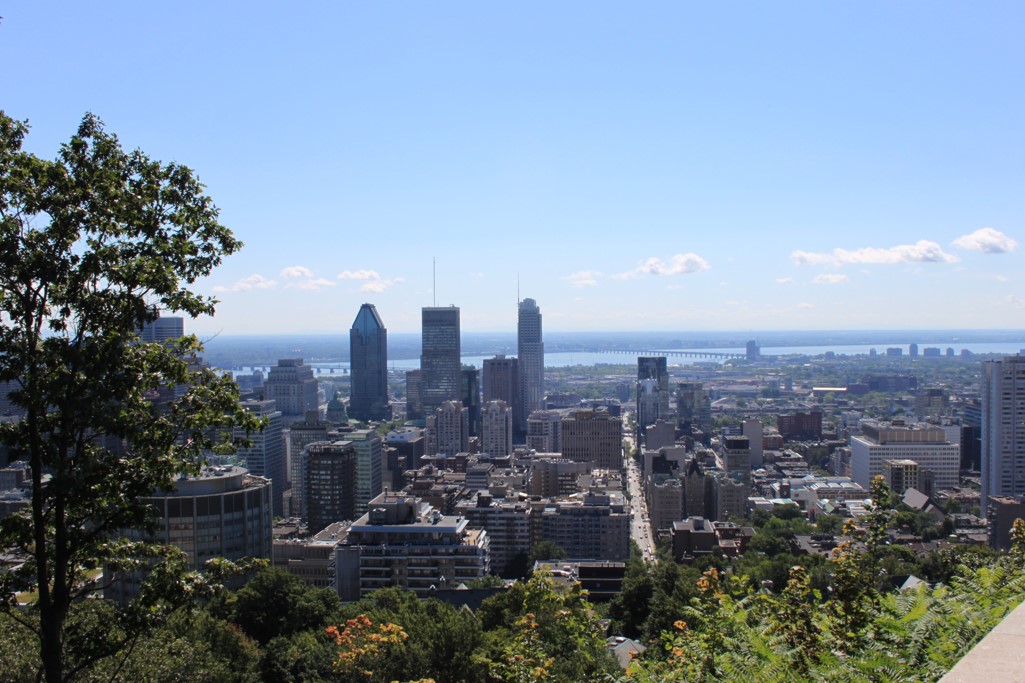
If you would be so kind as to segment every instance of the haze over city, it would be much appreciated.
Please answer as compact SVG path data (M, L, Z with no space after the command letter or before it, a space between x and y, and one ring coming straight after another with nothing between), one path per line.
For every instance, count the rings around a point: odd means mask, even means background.
M249 3L53 3L10 6L0 26L0 58L5 64L3 109L32 124L26 148L51 159L87 110L99 115L126 146L194 167L221 211L221 220L247 245L200 285L221 301L215 318L189 322L200 335L346 331L362 302L374 302L390 332L418 332L422 306L456 304L466 331L513 330L518 296L537 299L548 331L1010 328L1019 326L1025 304L1025 132L1024 4L1016 3L649 3L641 7L598 3L253 5Z

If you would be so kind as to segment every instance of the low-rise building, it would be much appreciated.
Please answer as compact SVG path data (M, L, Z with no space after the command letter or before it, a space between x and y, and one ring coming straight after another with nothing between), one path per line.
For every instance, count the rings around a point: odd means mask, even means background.
M312 588L327 588L334 589L336 585L335 566L335 550L337 545L345 535L348 523L344 522L335 522L313 536L300 536L295 533L275 534L272 549L272 565L297 576Z
M862 435L850 437L852 479L866 488L870 487L872 479L884 474L883 463L887 460L913 460L923 470L932 471L936 489L954 488L959 484L960 444L948 442L946 433L942 427L926 424L909 424L901 420L886 422L863 420L861 424Z

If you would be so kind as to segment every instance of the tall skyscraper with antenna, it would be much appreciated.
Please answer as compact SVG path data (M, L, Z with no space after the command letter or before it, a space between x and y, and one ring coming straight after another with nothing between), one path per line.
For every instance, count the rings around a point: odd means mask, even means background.
M360 309L350 331L350 361L352 390L348 414L358 420L385 420L390 417L387 382L387 331L374 305L365 302Z
M542 316L535 300L527 298L519 302L518 313L518 353L521 393L522 397L519 429L520 433L526 433L526 424L530 413L543 407L544 387L544 349L542 329Z

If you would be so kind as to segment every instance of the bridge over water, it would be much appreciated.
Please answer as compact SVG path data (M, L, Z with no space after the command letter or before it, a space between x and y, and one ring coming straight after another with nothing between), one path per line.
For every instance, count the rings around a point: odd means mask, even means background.
M617 350L604 350L600 353L629 355L636 356L664 356L668 358L675 357L697 358L718 360L737 359L744 359L747 357L746 352L729 352L708 350Z

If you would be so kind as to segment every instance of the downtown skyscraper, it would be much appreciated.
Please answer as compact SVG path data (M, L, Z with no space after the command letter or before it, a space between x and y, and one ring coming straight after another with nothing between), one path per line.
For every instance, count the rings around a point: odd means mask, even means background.
M542 327L542 316L535 300L527 298L519 302L518 313L518 358L521 399L518 429L521 433L526 433L527 420L531 412L542 409L544 396L544 349Z
M361 307L350 330L350 343L351 393L349 411L350 416L361 421L378 420L385 420L390 417L387 381L387 331L374 305L365 302Z
M447 307L426 307L422 309L422 349L420 365L420 405L425 416L431 416L445 401L461 401L462 374L460 336L460 308L453 306Z
M637 425L640 436L644 435L648 426L653 425L658 419L669 420L670 397L669 392L669 375L666 357L637 357L638 369L636 390L637 418Z

